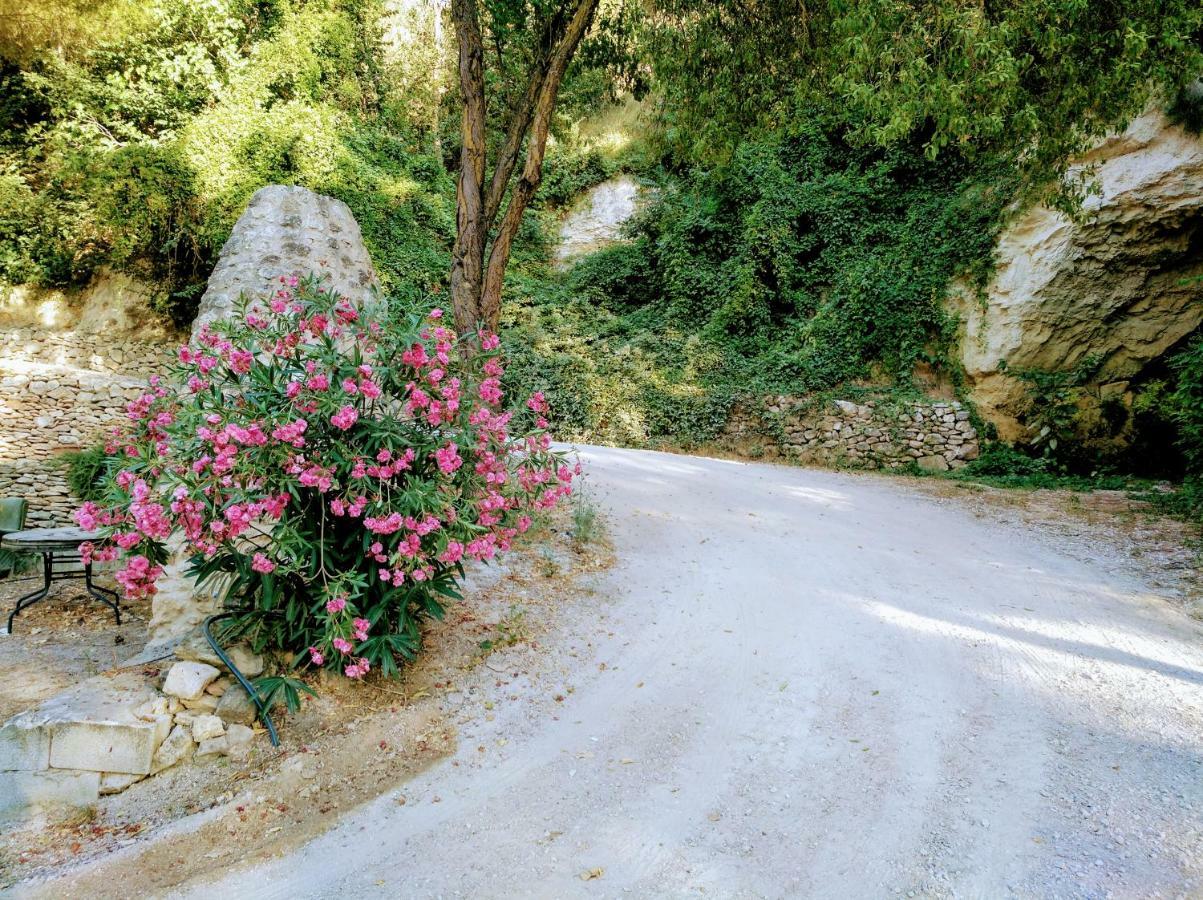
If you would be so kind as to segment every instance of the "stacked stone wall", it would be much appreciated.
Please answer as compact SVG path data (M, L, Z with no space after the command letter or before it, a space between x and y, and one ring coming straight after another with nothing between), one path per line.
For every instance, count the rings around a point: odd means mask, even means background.
M94 334L21 328L0 331L0 496L24 497L29 503L28 527L68 524L79 501L69 491L61 459L63 453L93 446L125 417L126 404L140 395L151 375L165 373L172 349L167 345L116 339Z
M725 442L741 450L769 451L808 464L874 469L899 469L914 465L929 471L944 471L962 467L980 454L979 436L968 411L957 401L920 400L907 402L869 400L860 404L845 400L816 401L812 398L779 396L770 398L760 408L746 405L735 409L725 429Z

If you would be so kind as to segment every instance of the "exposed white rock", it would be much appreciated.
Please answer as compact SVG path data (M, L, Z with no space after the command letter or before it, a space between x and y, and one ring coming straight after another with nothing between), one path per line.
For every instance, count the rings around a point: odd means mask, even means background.
M193 720L191 732L193 740L199 743L223 735L226 730L224 724L221 719L213 715L198 716Z
M205 324L230 315L242 294L252 297L268 296L279 288L280 276L317 274L326 286L360 304L370 303L379 280L353 215L344 202L295 186L270 185L255 192L225 243L201 301L192 331L195 335ZM152 605L151 637L154 642L184 634L218 608L218 597L198 586L186 573L191 564L178 541L161 577Z
M620 175L595 186L576 202L562 223L560 231L560 245L557 251L557 259L562 262L572 258L601 248L620 239L622 226L634 216L638 208L640 193L639 185L628 175Z
M1074 172L1090 166L1100 193L1085 200L1086 219L1079 223L1043 205L1026 211L1005 229L997 244L997 266L983 301L963 290L954 291L951 304L964 323L959 353L976 403L1007 439L1020 436L1017 418L1024 401L1024 383L998 369L1003 359L1011 370L1067 371L1092 354L1104 358L1099 383L1128 380L1198 327L1203 319L1203 283L1187 279L1203 272L1203 141L1169 122L1159 111L1144 115L1079 160Z
M218 669L205 663L190 661L182 661L174 664L169 671L163 686L163 693L185 700L195 700L201 696L207 686L221 674Z
M194 578L188 575L191 564L180 535L174 535L168 542L168 549L171 554L157 583L157 591L152 600L152 615L148 626L153 641L162 641L179 636L198 626L209 615L217 611L221 599L212 591L197 586Z

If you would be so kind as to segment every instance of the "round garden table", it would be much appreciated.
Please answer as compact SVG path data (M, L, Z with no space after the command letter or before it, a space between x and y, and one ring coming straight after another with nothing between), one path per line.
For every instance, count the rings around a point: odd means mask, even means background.
M40 588L18 599L8 618L7 633L12 634L14 620L17 614L43 599L49 594L52 581L84 578L87 592L113 610L117 625L121 623L119 596L115 591L95 585L92 580L92 564L82 562L79 550L81 544L99 539L101 535L76 527L56 527L25 530L7 533L0 540L0 546L11 551L41 554L43 563L43 583ZM82 565L82 572L77 569L64 569L60 566L73 564ZM59 571L55 571L56 563L60 564Z

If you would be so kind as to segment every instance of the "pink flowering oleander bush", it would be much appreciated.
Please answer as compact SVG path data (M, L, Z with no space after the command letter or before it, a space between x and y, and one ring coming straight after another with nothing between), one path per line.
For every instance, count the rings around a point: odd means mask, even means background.
M541 393L509 406L501 383L504 367L497 336L485 332L458 338L437 308L427 315L369 314L307 279L287 278L273 297L242 302L235 317L208 325L180 353L171 374L128 405L129 426L115 432L107 450L119 456L103 503L86 503L75 515L82 528L101 529L104 539L83 548L94 559L121 559L117 579L128 598L151 596L169 554L168 540L179 535L200 579L225 576L224 605L235 614L229 630L258 649L281 648L294 654L295 664L330 668L356 679L375 669L389 675L419 650L421 617L441 615L445 598L455 598L466 560L490 561L530 527L535 511L550 509L570 492L575 468L551 448Z

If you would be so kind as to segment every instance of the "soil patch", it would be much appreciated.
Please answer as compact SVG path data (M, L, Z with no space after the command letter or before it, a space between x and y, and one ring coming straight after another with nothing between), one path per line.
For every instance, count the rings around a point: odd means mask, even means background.
M370 679L359 685L327 674L313 681L319 697L305 699L298 714L277 717L282 745L273 749L263 733L246 761L188 762L137 784L64 821L35 823L0 837L0 888L22 882L17 893L39 896L125 897L158 894L199 875L275 856L308 840L335 824L343 814L397 786L455 749L457 712L466 694L475 694L497 682L497 666L533 671L543 664L538 640L570 606L589 593L590 577L610 566L611 554L604 539L580 547L570 532L569 511L559 511L546 531L532 537L500 565L473 572L465 588L465 600L450 607L444 620L428 625L425 653L396 680Z
M138 654L147 641L147 622L150 616L150 601L122 605L122 626L116 626L112 611L85 592L82 581L54 582L49 596L19 614L14 623L14 635L0 635L0 722L86 679L115 667ZM19 597L36 589L42 580L40 574L20 576L0 581L0 628ZM111 579L97 578L101 586L112 587Z

